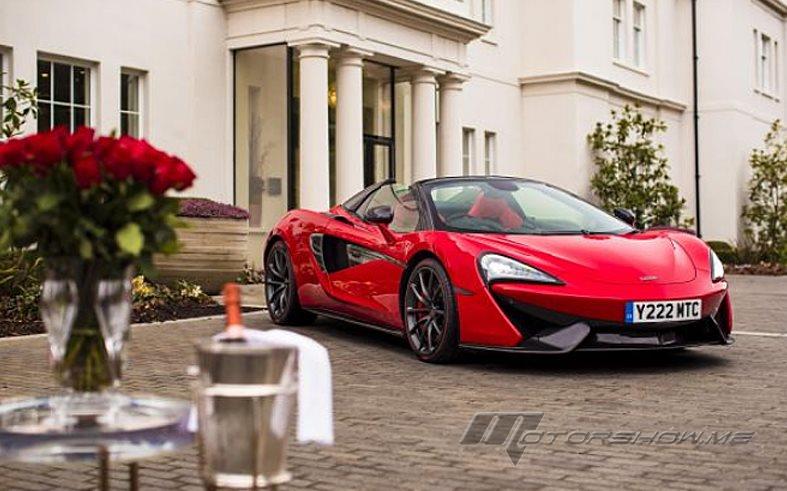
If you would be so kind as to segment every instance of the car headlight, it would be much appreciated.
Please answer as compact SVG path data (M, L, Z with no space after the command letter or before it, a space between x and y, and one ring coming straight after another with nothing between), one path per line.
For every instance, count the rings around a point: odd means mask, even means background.
M724 275L724 269L723 264L714 251L710 249L710 265L712 281L715 282L723 279Z
M480 268L483 276L487 282L498 280L509 280L553 284L564 284L560 280L538 269L523 263L507 257L495 254L485 254L479 261Z

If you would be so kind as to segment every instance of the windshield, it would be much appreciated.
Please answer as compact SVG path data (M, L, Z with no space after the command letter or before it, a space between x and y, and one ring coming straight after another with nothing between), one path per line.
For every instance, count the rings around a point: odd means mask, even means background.
M428 193L437 212L437 222L445 229L467 232L546 235L573 234L621 234L633 231L630 226L588 203L566 192L542 183L523 180L490 178L437 182L431 185Z

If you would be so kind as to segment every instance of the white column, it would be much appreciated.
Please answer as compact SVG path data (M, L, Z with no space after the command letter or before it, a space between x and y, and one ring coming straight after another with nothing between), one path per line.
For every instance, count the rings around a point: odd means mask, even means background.
M299 149L300 153L299 186L299 207L314 210L327 210L330 206L329 143L328 127L328 67L329 47L322 44L307 44L298 47L299 51L300 77L300 115L299 119L300 135Z
M435 75L440 72L427 68L422 68L415 72L412 79L412 162L413 168L412 181L435 177L437 173L436 122L436 82Z
M338 59L336 76L337 90L336 123L336 196L338 202L342 202L364 188L363 147L363 56L369 56L369 54L353 48L345 48Z
M466 77L455 74L449 74L439 78L440 105L439 150L438 176L458 176L463 174L462 153L462 134L461 101L462 85Z

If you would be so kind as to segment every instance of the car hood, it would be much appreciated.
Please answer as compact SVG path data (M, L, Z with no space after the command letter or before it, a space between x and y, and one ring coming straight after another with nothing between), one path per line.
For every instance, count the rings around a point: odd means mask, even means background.
M559 235L547 236L525 235L469 234L473 239L494 252L513 256L557 276L565 281L578 276L584 280L617 284L665 284L689 282L697 276L696 268L686 251L665 232L647 232L624 235Z

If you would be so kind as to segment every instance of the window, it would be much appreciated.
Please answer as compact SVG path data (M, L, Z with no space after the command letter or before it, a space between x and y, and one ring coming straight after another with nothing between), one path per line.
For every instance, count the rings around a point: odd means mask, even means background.
M393 213L393 220L389 226L390 230L399 233L406 233L415 231L417 229L420 217L415 197L410 187L402 185L387 185L382 187L367 198L357 211L358 216L363 217L368 210L380 206L386 206L390 207Z
M624 18L625 6L623 0L613 0L613 57L616 59L621 60L625 57L624 42Z
M0 48L0 124L4 121L3 114L3 105L2 107L4 91L3 87L9 84L9 80L10 78L8 74L10 70L8 66L9 65L7 53ZM2 134L0 134L0 138L4 138Z
M771 37L755 29L754 34L755 45L756 73L756 89L768 95L773 95L778 91L779 83L778 42L774 41Z
M38 119L38 132L45 131L63 125L72 130L78 126L89 125L91 121L90 84L90 68L77 64L39 59L37 69L38 103L39 110Z
M773 74L772 91L774 94L778 94L779 88L779 43L775 41L773 43Z
M613 60L632 67L643 68L646 64L647 27L646 6L643 0L612 0L612 44Z
M485 145L484 150L484 170L486 175L494 174L496 161L496 134L492 132L485 132L485 136L484 141Z
M644 65L645 59L645 6L635 2L633 9L633 61L634 65L640 67Z
M121 127L120 131L122 135L127 135L138 138L143 136L142 125L142 115L141 111L142 103L142 74L124 70L121 73L121 84L120 91L121 95L120 110L120 121Z
M288 145L291 135L288 129L288 63L290 59L286 45L279 45L235 51L234 97L235 101L235 203L248 209L250 216L249 223L252 231L271 230L280 216L287 212L291 187L291 172L289 152L295 150ZM292 123L297 129L297 118Z
M493 9L493 0L481 0L481 21L485 24L492 25L494 20L493 15L494 14Z
M438 229L475 233L500 232L515 234L550 235L620 234L632 231L631 227L596 207L568 193L548 185L521 179L499 178L478 178L459 181L437 181L427 185L428 194L437 212L434 218Z
M760 88L767 92L770 88L770 79L771 75L770 70L771 56L771 41L769 37L765 35L762 35L761 40L761 44L760 61L762 78L761 81Z
M463 172L464 175L468 175L472 173L474 168L474 148L475 130L468 128L463 128L462 152Z

